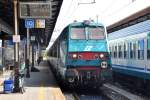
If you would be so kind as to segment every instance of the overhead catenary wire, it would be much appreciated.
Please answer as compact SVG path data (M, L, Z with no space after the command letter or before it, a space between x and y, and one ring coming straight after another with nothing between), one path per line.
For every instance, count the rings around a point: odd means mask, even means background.
M86 4L95 4L96 2L96 0L94 0L91 2L84 3L80 3L80 0L78 0L78 4L73 11L70 16L71 19L73 15L77 10L79 6L80 4L80 6ZM70 19L69 18L69 20L70 20Z
M110 16L109 17L113 15L114 15L114 14L119 12L123 9L124 9L129 6L129 5L133 3L133 1L125 5L111 13L106 16Z
M97 2L94 0L91 2L79 2L78 5L83 4L93 4Z
M79 5L78 3L76 7L75 7L69 17L68 15L69 18L70 16L69 21L71 17L72 18L73 15L77 10L79 6Z
M71 0L71 2L68 7L64 14L64 15L68 14L68 11L69 13L71 6L72 8L73 2L73 0Z
M64 19L60 21L63 21L61 23L62 25L66 22L68 18L65 17L68 16L70 11L73 4L73 1L75 0L71 0L70 4L69 5L64 12L64 14L63 14L61 19ZM54 29L54 32L58 31L60 29Z
M74 0L72 0L72 2L70 4L68 8L69 10L66 11L66 13L63 14L63 20L64 22L68 22L72 17L72 16L76 11L78 8L78 1L80 0L77 0L77 2L73 9L74 10L71 10L72 4L73 6ZM70 10L72 12L69 12ZM64 16L65 16L65 17L64 18ZM67 16L67 17L66 18L66 16ZM63 23L62 22L62 24L63 24ZM69 7L70 7L70 8L69 8ZM67 11L68 11L68 12L67 12Z
M109 11L112 6L113 8L113 6L116 2L117 1L119 0L114 0L116 1L113 0L112 1L101 13L103 14Z

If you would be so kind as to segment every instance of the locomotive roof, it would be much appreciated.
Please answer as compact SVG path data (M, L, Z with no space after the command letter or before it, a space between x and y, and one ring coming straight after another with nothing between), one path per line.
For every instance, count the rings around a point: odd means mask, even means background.
M92 21L87 21L89 22L82 21L84 22L75 22L68 25L71 26L86 26L84 25L91 26L105 26L101 23L97 23Z

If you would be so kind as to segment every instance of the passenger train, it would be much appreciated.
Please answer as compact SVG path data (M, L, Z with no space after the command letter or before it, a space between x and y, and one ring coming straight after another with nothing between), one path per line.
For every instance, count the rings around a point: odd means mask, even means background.
M49 50L49 60L56 75L59 80L62 80L63 84L66 84L70 86L79 86L83 85L94 86L102 85L105 82L111 79L111 62L108 48L107 39L106 29L103 24L97 23L87 20L88 21L79 22L75 22L70 24L64 28L60 35Z
M130 83L134 88L139 87L144 89L148 89L150 86L150 20L146 20L146 21L136 24L120 30L113 32L108 35L109 44L109 48L111 53L112 62L113 76L114 76L113 78L118 81L119 80L125 80L125 83Z

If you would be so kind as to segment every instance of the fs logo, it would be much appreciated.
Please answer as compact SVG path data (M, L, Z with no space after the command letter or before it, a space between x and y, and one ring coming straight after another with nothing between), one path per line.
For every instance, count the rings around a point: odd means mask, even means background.
M86 46L84 50L85 51L89 51L94 47L92 46Z

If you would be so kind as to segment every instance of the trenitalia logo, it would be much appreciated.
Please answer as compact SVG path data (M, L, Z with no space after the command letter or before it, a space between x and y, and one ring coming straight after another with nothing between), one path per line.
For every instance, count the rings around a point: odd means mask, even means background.
M94 47L92 46L86 46L84 50L85 51L92 51L90 50Z

